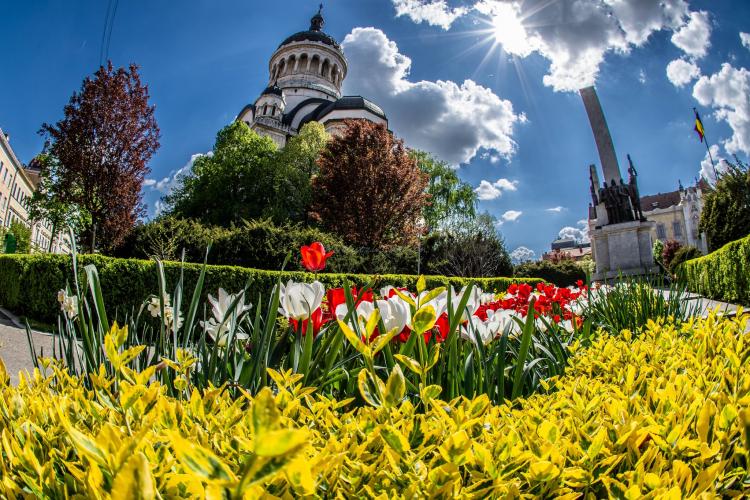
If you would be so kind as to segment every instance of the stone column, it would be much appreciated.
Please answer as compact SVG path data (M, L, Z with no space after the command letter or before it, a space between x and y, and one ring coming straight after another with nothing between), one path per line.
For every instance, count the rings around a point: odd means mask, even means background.
M596 143L602 166L604 175L604 183L610 186L613 179L618 185L621 178L619 166L616 156L611 136L608 127L600 102L593 86L584 88L579 91L586 109Z

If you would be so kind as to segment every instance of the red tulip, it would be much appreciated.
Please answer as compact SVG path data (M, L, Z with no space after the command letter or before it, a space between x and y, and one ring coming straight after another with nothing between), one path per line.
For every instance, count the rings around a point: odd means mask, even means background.
M308 246L303 246L300 248L301 256L301 263L308 271L315 272L321 271L325 268L326 260L333 255L333 251L326 253L323 244L319 242L315 242Z

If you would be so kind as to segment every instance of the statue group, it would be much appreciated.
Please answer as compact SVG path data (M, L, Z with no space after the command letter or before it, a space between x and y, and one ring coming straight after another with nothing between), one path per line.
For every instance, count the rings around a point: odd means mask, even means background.
M626 185L621 178L619 184L613 179L612 179L609 185L606 184L602 187L597 186L598 183L591 176L591 192L594 206L598 205L600 202L604 204L608 218L608 224L616 224L638 220L645 221L640 202L640 198L637 183L637 173L629 154L628 156L629 166L628 170L629 176L629 181Z

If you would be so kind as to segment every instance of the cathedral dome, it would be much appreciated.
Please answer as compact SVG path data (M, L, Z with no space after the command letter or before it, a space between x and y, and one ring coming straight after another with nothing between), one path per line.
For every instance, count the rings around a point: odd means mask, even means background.
M311 18L310 28L308 30L298 32L286 38L279 46L279 48L294 42L301 42L306 41L319 42L333 47L340 51L340 46L334 38L322 31L324 20L320 9L317 14Z

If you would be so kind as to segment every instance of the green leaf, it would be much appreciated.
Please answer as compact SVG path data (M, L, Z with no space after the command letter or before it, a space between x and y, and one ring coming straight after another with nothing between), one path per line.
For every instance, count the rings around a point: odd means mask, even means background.
M307 443L309 437L307 432L303 430L293 429L285 429L281 430L271 431L255 436L254 445L254 451L258 456L267 457L278 457L295 454L303 448Z
M192 441L185 439L176 431L166 432L170 439L171 445L175 455L182 465L201 478L208 480L218 480L232 483L236 480L229 467L218 457L215 454Z
M348 341L353 345L356 350L362 354L367 357L370 355L370 348L362 342L362 341L349 326L348 324L341 320L338 320L338 324L341 330L344 334Z
M365 401L372 406L377 407L381 407L381 396L385 390L383 382L378 377L371 374L369 370L363 369L359 372L357 380L360 393Z
M399 354L395 354L394 357L399 361L406 367L416 374L421 376L424 372L420 364L415 360L405 355Z
M419 294L421 294L426 288L426 281L424 275L420 275L417 281L416 287L418 295Z
M429 305L421 308L415 313L412 322L413 330L415 333L420 335L433 328L437 319L436 312L433 306Z
M251 408L253 429L256 438L267 432L274 430L278 427L280 413L275 403L273 395L267 386L255 397Z
M117 474L114 479L111 491L113 500L146 499L152 499L157 498L156 487L149 463L146 457L141 451L131 456Z
M442 387L439 385L428 385L430 386L423 387L420 391L420 396L423 402L425 403L437 398L442 392Z
M401 456L406 452L410 450L410 446L408 441L404 435L397 429L390 425L385 425L381 427L380 434L384 441Z
M392 407L397 406L404 397L406 388L404 375L399 365L395 365L389 376L386 385L384 397L384 405L387 407Z

